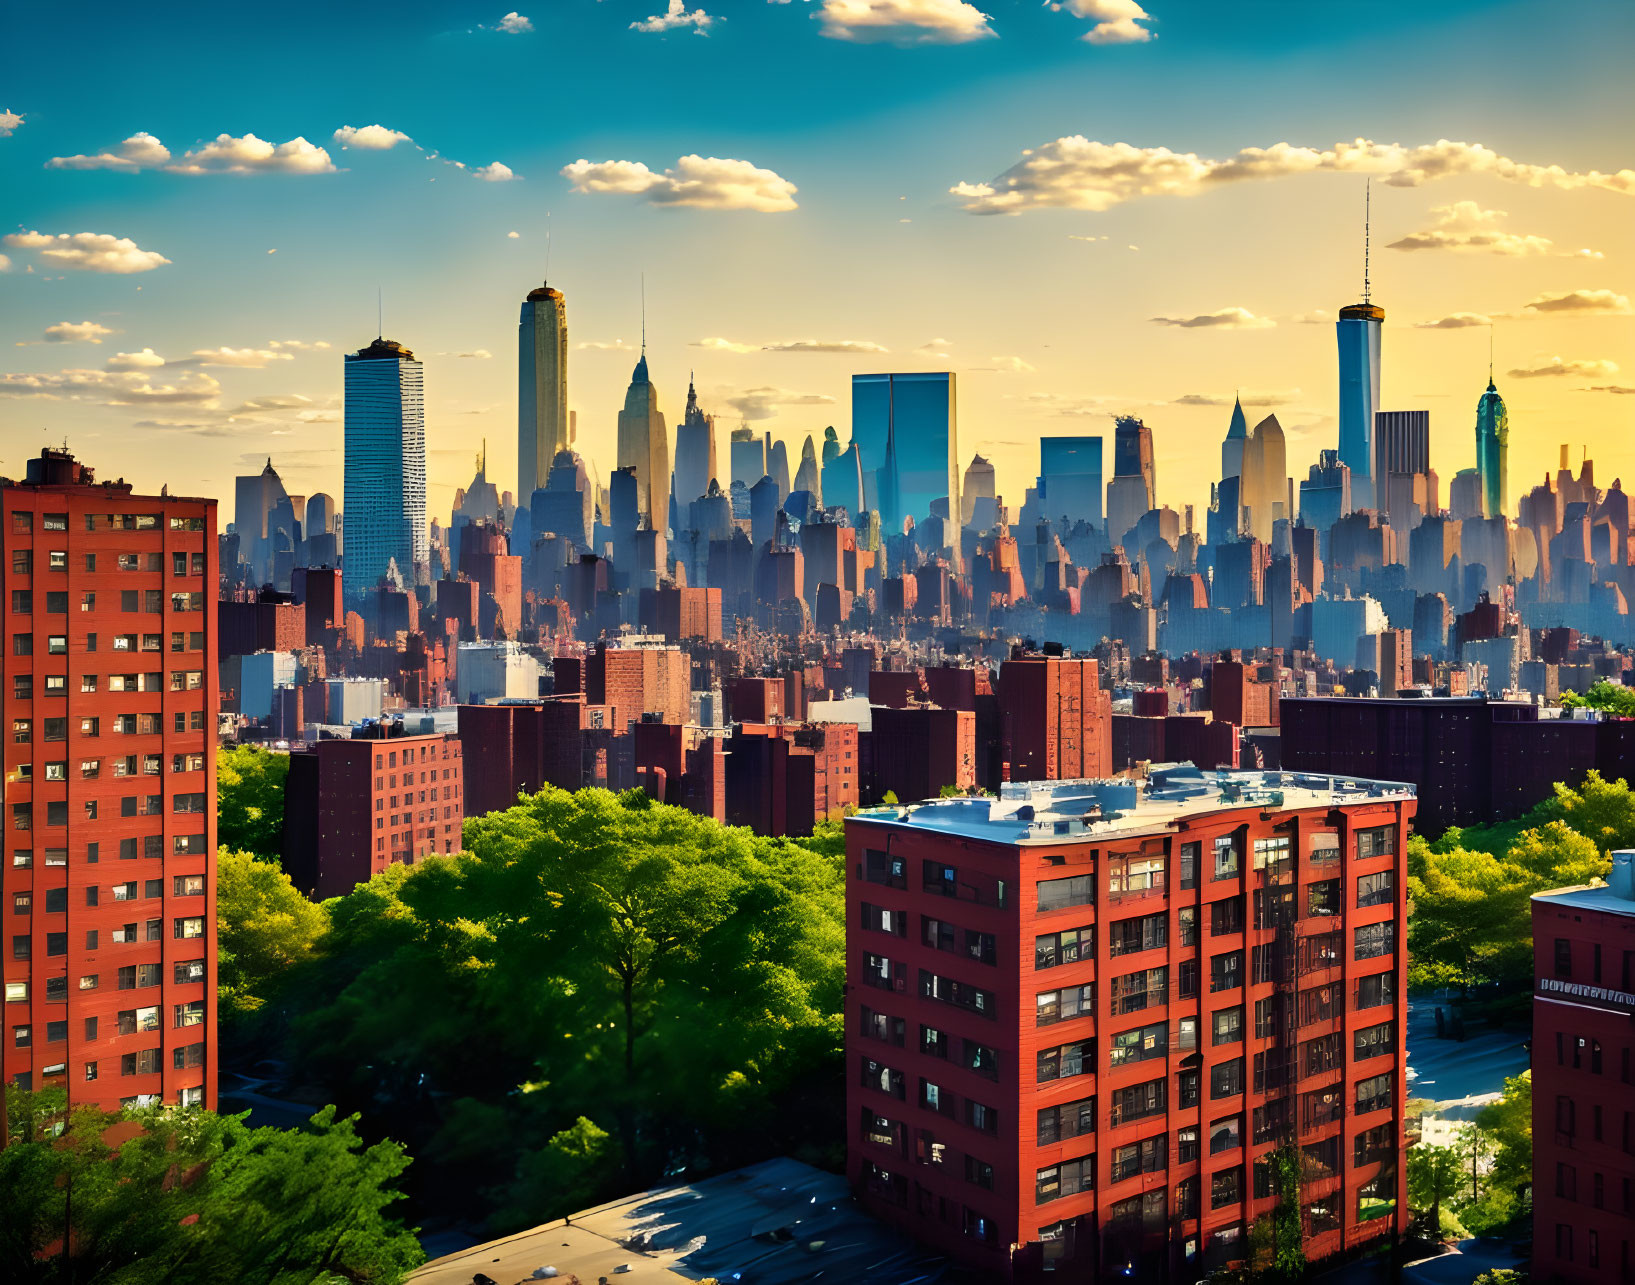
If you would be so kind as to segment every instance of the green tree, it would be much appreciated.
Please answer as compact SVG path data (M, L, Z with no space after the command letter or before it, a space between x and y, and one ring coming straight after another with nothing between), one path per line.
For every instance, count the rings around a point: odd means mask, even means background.
M1441 1231L1444 1201L1451 1203L1464 1189L1464 1157L1461 1151L1451 1146L1430 1146L1422 1143L1408 1150L1408 1184L1411 1207L1428 1215L1432 1226Z
M1533 1160L1532 1129L1532 1088L1530 1070L1517 1076L1506 1078L1502 1095L1498 1100L1479 1109L1474 1120L1476 1127L1488 1135L1494 1147L1494 1160L1491 1176L1492 1185L1519 1191L1531 1184Z
M255 1012L290 979L291 970L314 959L316 943L329 925L325 910L302 895L279 867L246 852L220 851L216 864L219 1003L232 1013Z
M218 847L246 851L273 862L281 860L285 786L289 768L289 755L253 746L223 748L217 752L217 793Z
M110 1113L83 1106L63 1119L61 1097L15 1092L8 1097L9 1145L0 1151L0 1186L7 1194L6 1217L0 1221L0 1270L8 1281L45 1285L72 1280L80 1285L185 1285L229 1280L244 1285L302 1285L341 1278L370 1285L393 1285L424 1260L413 1233L385 1216L408 1158L394 1142L364 1147L350 1119L338 1121L329 1107L298 1129L250 1129L241 1117L154 1107Z
M1635 690L1604 680L1595 683L1585 693L1571 692L1562 693L1558 704L1563 708L1570 709L1582 707L1596 709L1621 717L1635 717Z
M1624 779L1609 781L1592 769L1575 789L1559 783L1554 787L1554 796L1534 811L1537 821L1559 821L1581 836L1593 842L1603 855L1615 849L1635 846L1635 794Z

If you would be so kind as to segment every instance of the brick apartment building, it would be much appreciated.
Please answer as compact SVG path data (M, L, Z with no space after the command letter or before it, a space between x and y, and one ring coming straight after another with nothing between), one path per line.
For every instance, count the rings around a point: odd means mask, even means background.
M1100 687L1098 661L1047 656L1021 656L1005 660L999 671L998 696L1010 780L1023 781L1092 778L1112 775L1111 695Z
M1532 1051L1533 1101L1533 1281L1613 1285L1635 1279L1635 1072L1635 852L1618 852L1608 887L1562 889L1532 898L1535 980Z
M366 724L349 738L319 740L309 749L291 754L286 789L282 864L296 886L317 899L343 895L394 863L411 864L422 856L459 851L465 812L461 741L457 735L404 735L401 723Z
M0 873L5 919L0 1065L5 1086L66 1088L70 1102L112 1110L125 1103L216 1106L215 771L217 520L214 500L135 495L124 482L99 483L67 451L48 449L29 463L24 482L0 481L0 563L4 568L3 619L6 849Z
M1414 806L1411 786L1266 773L1209 773L1186 767L1156 770L1150 779L1005 786L999 795L868 811L848 819L847 1002L849 1177L871 1211L991 1279L1197 1279L1208 1268L1244 1258L1251 1223L1278 1204L1268 1157L1281 1147L1299 1147L1305 1253L1316 1260L1367 1245L1406 1225L1406 1167L1399 1163L1405 1111L1405 841Z

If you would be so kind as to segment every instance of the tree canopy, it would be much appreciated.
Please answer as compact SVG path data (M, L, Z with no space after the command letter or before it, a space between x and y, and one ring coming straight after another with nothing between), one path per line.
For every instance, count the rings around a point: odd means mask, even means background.
M1635 717L1635 690L1606 680L1595 682L1585 693L1571 692L1562 693L1559 699L1560 706L1564 708L1592 708L1623 717Z
M72 1279L78 1285L168 1285L228 1281L241 1285L297 1285L344 1280L369 1285L394 1285L424 1260L414 1234L384 1213L398 1199L397 1180L409 1163L403 1149L392 1141L365 1146L350 1119L338 1119L330 1106L296 1129L249 1128L242 1117L153 1107L108 1113L82 1106L63 1118L64 1095L58 1090L8 1094L9 1145L0 1151L0 1189L6 1192L6 1217L0 1221L0 1275L20 1285L51 1285Z
M299 988L305 1007L293 1024L299 1064L345 1104L360 1106L432 1161L442 1198L499 1214L501 1228L541 1221L612 1192L644 1186L669 1173L748 1162L779 1150L816 1153L844 1135L837 1116L844 944L844 869L838 825L807 842L766 839L627 792L548 790L465 825L465 853L392 868L333 903L319 958Z
M218 749L216 769L217 791L218 847L251 853L271 862L281 860L285 786L289 768L289 756L253 745Z
M225 1013L248 1014L258 1010L283 988L297 966L314 958L316 943L329 924L326 911L299 892L281 868L250 853L220 850L217 859L218 1000Z

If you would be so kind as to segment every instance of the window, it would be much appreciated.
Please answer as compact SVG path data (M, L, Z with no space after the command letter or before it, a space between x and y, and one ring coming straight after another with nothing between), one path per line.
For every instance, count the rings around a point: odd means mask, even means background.
M1358 1168L1389 1159L1395 1154L1394 1126L1388 1123L1363 1131L1356 1136L1354 1147L1354 1166Z
M1217 836L1213 843L1214 862L1212 878L1217 880L1236 877L1240 872L1240 850L1237 837L1233 835Z
M1108 887L1110 895L1163 891L1167 885L1167 859L1162 855L1110 855L1108 859L1109 874Z
M1357 1204L1357 1218L1359 1222L1366 1222L1389 1215L1395 1208L1395 1176L1382 1174L1363 1183L1358 1189Z
M142 1032L156 1031L160 1029L159 1009L156 1005L129 1010L124 1010L118 1013L118 1026L119 1034L126 1035Z
M1339 1033L1322 1035L1301 1044L1301 1057L1304 1075L1310 1077L1320 1075L1339 1068L1343 1064Z
M1241 1005L1217 1011L1212 1014L1212 1045L1216 1046L1241 1041L1242 1037L1243 1011Z
M179 917L174 920L174 930L173 934L175 939L190 939L204 936L205 926L203 917Z
M937 1000L991 1019L996 1016L994 993L923 970L919 971L920 993L922 997Z
M1110 926L1108 948L1109 955L1114 957L1145 950L1163 948L1167 943L1168 916L1164 912L1114 921Z
M1242 1170L1233 1168L1214 1173L1211 1177L1211 1208L1216 1209L1241 1203L1240 1183Z
M1157 967L1112 978L1110 989L1111 1016L1119 1016L1165 1005L1168 998L1168 967Z
M1244 904L1241 896L1235 896L1209 903L1211 936L1229 935L1242 932L1244 927Z
M991 1164L979 1160L975 1157L967 1155L965 1159L965 1176L967 1182L987 1190L994 1190L994 1170Z
M1092 1041L1082 1041L1040 1050L1037 1054L1037 1082L1042 1083L1080 1075L1094 1070L1094 1047Z
M872 1059L864 1058L861 1062L863 1087L880 1090L902 1101L905 1096L904 1077L902 1072Z
M1310 916L1329 916L1339 914L1341 910L1340 899L1340 887L1338 878L1313 882L1307 885L1307 911Z
M1094 988L1093 983L1061 989L1037 993L1036 998L1036 1026L1044 1026L1094 1013Z
M1061 1164L1038 1170L1036 1174L1036 1206L1093 1188L1095 1159L1093 1155L1065 1162Z
M1210 1099L1215 1100L1240 1095L1243 1090L1243 1059L1240 1057L1214 1065L1210 1070L1211 1082Z
M1112 1094L1112 1101L1109 1123L1113 1128L1151 1115L1162 1113L1166 1108L1166 1081L1162 1078L1115 1090Z
M1176 1161L1180 1164L1186 1164L1197 1160L1199 1156L1199 1131L1196 1125L1180 1128L1177 1134Z
M1256 838L1253 842L1253 868L1257 870L1270 868L1274 873L1286 871L1289 867L1291 848L1291 841L1287 835L1275 835L1264 838Z
M1293 1103L1289 1098L1280 1097L1255 1107L1252 1115L1253 1141L1256 1146L1271 1141L1288 1141L1292 1132L1294 1118Z
M905 1019L875 1012L866 1006L860 1009L862 1032L866 1037L877 1039L900 1047L904 1044L905 1032ZM176 963L174 979L179 985L204 980L204 960L196 960Z
M1394 896L1394 871L1387 870L1378 873L1361 875L1357 879L1357 908L1364 908L1391 903Z
M174 1016L174 1026L178 1028L202 1024L205 1016L205 1001L201 999L178 1004L173 1006Z
M1040 1145L1047 1145L1092 1132L1096 1129L1096 1098L1091 1097L1042 1109L1037 1112L1036 1129L1036 1142Z
M1393 854L1396 848L1394 827L1384 826L1357 831L1357 855L1359 859Z
M1142 1174L1160 1172L1167 1167L1168 1140L1166 1135L1161 1134L1113 1149L1111 1177L1112 1181L1117 1182Z
M156 1074L160 1068L160 1049L156 1048L122 1055L121 1064L121 1074L126 1076Z
M1091 958L1094 947L1094 927L1085 927L1036 936L1035 970L1043 970Z
M1240 987L1243 983L1243 953L1241 949L1213 956L1210 961L1211 971L1211 994Z
M984 1133L995 1134L998 1129L998 1113L993 1107L969 1099L965 1100L965 1122L970 1126Z
M958 872L955 866L929 860L922 862L922 888L925 892L948 897L957 897L958 881Z
M1040 913L1094 903L1094 875L1080 875L1064 878L1039 881L1037 885L1037 909Z
M1241 1148L1241 1115L1232 1115L1212 1122L1210 1128L1210 1155Z
M1177 913L1178 932L1180 945L1184 947L1196 945L1198 940L1197 917L1197 909L1194 905L1180 908Z
M1198 871L1198 863L1201 851L1201 844L1197 842L1190 842L1181 844L1180 853L1180 886L1184 891L1197 887Z
M1310 861L1315 864L1339 861L1340 856L1340 842L1338 832L1320 832L1312 835Z
M1394 950L1394 922L1387 921L1383 923L1359 926L1354 930L1355 944L1354 959L1361 960L1391 954Z
M1168 1051L1168 1023L1158 1023L1114 1034L1109 1041L1109 1066L1114 1067L1154 1058L1165 1057Z
M174 1069L190 1069L199 1067L204 1064L205 1045L201 1042L173 1049L173 1061Z
M948 1058L949 1044L949 1036L939 1029L922 1024L920 1028L920 1045L922 1053L944 1060Z
M1557 937L1554 941L1554 973L1557 978L1570 979L1572 975L1572 957L1571 940Z
M1393 1090L1393 1076L1390 1072L1357 1081L1356 1086L1356 1113L1360 1115L1370 1112L1390 1108L1392 1104Z
M1385 1022L1356 1031L1354 1037L1354 1060L1360 1061L1369 1058L1394 1053L1396 1048L1395 1029L1395 1022Z

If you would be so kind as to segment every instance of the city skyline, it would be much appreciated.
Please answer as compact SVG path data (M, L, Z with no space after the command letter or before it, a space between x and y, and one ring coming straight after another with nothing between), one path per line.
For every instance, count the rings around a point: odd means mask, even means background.
M27 69L8 88L0 153L19 221L6 235L9 360L0 374L7 467L63 436L140 486L159 485L158 463L185 449L202 492L220 495L270 453L291 491L341 493L340 355L368 343L382 293L387 330L427 362L428 512L444 515L484 436L494 479L515 478L516 300L548 273L575 311L569 355L579 444L606 482L621 397L637 354L644 273L650 361L661 404L682 405L689 372L719 437L743 420L787 443L791 460L830 423L848 441L850 376L871 371L953 370L961 383L960 470L981 452L1014 514L1038 468L1038 437L1110 433L1114 413L1142 416L1164 464L1159 502L1202 509L1236 389L1254 420L1277 413L1296 480L1338 436L1333 318L1361 295L1362 178L1374 175L1372 298L1387 310L1381 407L1430 410L1431 463L1445 481L1474 464L1474 425L1494 319L1495 377L1510 414L1511 497L1554 466L1560 443L1587 449L1618 476L1628 409L1631 356L1627 159L1613 128L1630 93L1594 71L1632 19L1617 6L1585 6L1548 33L1521 31L1515 5L1455 4L1430 23L1390 6L1363 32L1318 13L1283 26L1257 11L1233 34L1198 6L1176 2L1130 30L1102 32L1075 15L998 5L977 27L840 31L819 6L748 6L707 25L646 29L642 6L560 6L505 25L503 13L406 14L373 50L429 58L455 111L441 112L435 92L389 87L371 67L346 92L303 83L251 97L219 73L132 116L117 92L75 104ZM461 100L541 58L606 47L622 52L608 87L572 79L584 123L531 132L511 113L472 113ZM693 104L687 125L652 123L666 77L715 74L758 51L777 54L848 95L843 109L802 85L751 78L732 103ZM1366 72L1381 92L1365 105L1328 102L1325 81ZM1280 113L1235 88L1272 75L1303 105ZM86 72L121 82L114 42L89 42ZM363 30L342 24L314 68L362 48ZM269 31L255 63L290 51L294 28ZM1515 69L1502 97L1477 85L1457 51L1496 81ZM158 31L133 36L134 50L169 59ZM706 174L692 156L748 167ZM248 133L283 145L253 156ZM1207 126L1184 107L1211 100ZM1372 137L1369 152L1334 144Z

